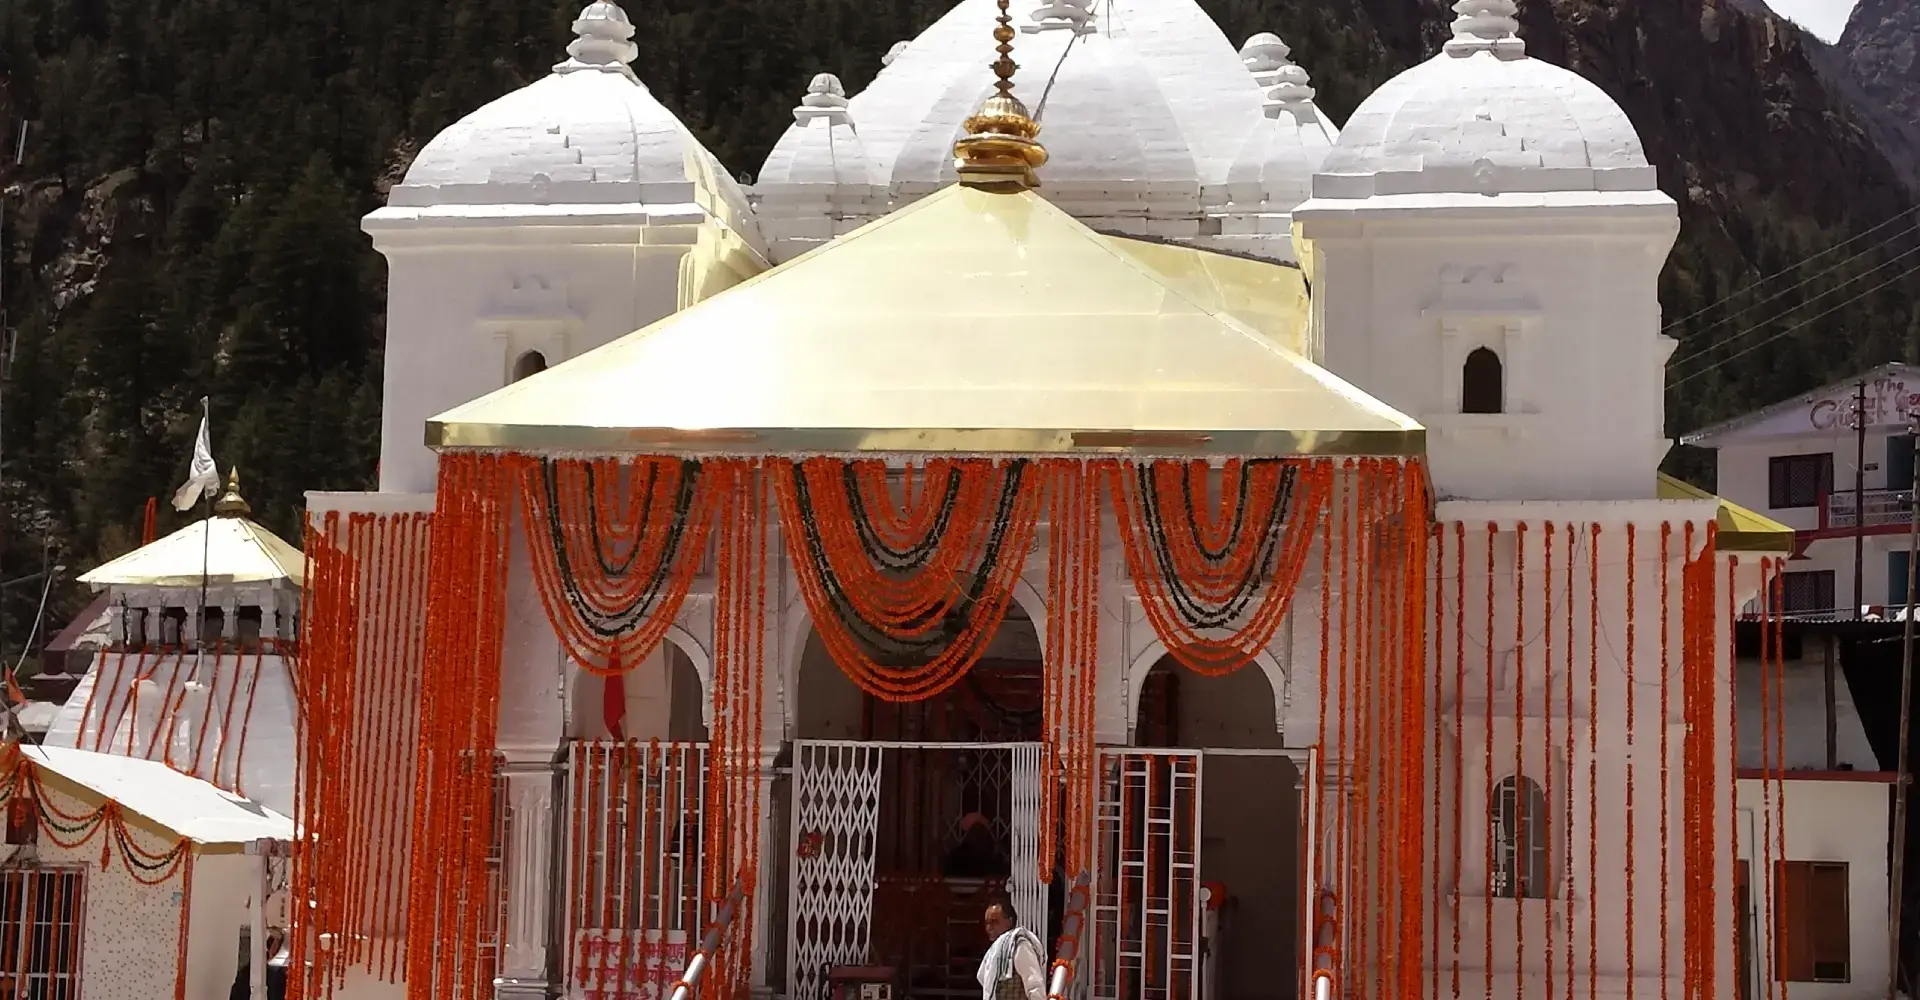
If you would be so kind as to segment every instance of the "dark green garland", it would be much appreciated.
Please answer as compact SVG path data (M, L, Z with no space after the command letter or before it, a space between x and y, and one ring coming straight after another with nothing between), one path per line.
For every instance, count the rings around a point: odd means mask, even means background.
M594 605L578 587L566 542L567 530L562 518L558 476L558 460L546 459L541 462L541 487L546 494L547 532L553 548L562 594L583 625L594 635L604 639L616 639L633 631L651 616L665 584L682 553L681 548L692 518L703 466L696 460L682 460L662 557L648 572L646 584L623 607L607 610ZM645 534L656 491L663 489L658 476L650 474L630 488L644 491L643 519L636 529L635 542L623 560L609 561L603 541L595 503L589 502L586 526L598 566L606 576L617 579L630 575ZM585 463L586 489L590 501L595 495L593 464Z
M918 635L902 636L861 616L848 598L828 559L802 462L793 463L794 499L803 528L804 556L815 569L842 623L872 645L888 644L915 656L938 656L948 639L934 630ZM1007 461L984 552L961 601L954 606L959 631L965 631L968 616L977 605L1002 558L1007 558L1004 541L1029 463L1024 458ZM850 510L863 536L872 528L861 507L855 507L850 500ZM929 533L929 552L953 529L950 520L941 522L940 531ZM886 566L870 547L866 549L868 556ZM957 474L949 482L958 483Z
M1146 529L1147 542L1174 610L1188 627L1195 629L1228 627L1241 616L1257 594L1283 535L1281 529L1291 516L1299 471L1296 465L1276 459L1248 460L1240 478L1232 532L1224 548L1217 551L1207 548L1200 540L1190 476L1182 476L1185 529L1202 558L1215 565L1223 561L1247 528L1245 521L1254 466L1283 463L1276 499L1263 522L1253 527L1260 532L1260 550L1225 600L1216 605L1191 593L1181 579L1171 551L1168 530L1153 479L1154 463L1138 463L1133 466L1142 519Z

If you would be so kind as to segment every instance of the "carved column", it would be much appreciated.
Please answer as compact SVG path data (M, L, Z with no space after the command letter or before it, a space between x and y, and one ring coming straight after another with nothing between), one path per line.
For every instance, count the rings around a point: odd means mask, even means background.
M553 865L554 774L550 757L513 754L503 768L509 813L508 842L505 846L506 908L499 973L495 981L495 1000L544 1000L551 995L549 960L552 902L556 887L551 884Z

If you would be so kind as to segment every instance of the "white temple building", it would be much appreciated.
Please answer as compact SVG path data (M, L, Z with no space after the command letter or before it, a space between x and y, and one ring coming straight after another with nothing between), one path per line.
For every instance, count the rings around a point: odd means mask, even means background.
M43 742L48 746L118 754L158 762L260 803L285 816L295 815L296 704L288 654L295 641L306 559L301 551L250 519L251 509L240 493L236 471L209 516L81 575L79 581L107 594L108 640L57 714Z
M1773 862L1826 861L1834 846L1742 832L1786 826L1773 757L1733 756L1732 613L1774 579L1792 530L1661 477L1665 337L1657 286L1679 220L1622 109L1578 74L1526 57L1513 0L1462 0L1444 51L1379 88L1340 130L1312 103L1311 54L1264 33L1236 48L1193 0L1013 0L1019 95L1045 133L1041 187L1015 195L960 187L954 147L996 87L985 66L995 0L961 0L854 95L832 74L795 80L795 118L747 189L649 92L625 10L595 0L553 73L472 113L428 144L365 229L391 267L379 492L308 495L315 526L432 515L442 448L569 455L684 450L690 435L880 425L780 422L789 413L867 413L881 397L937 417L995 400L1020 418L1132 386L1137 415L1261 410L1282 397L1318 425L1240 429L1285 431L1302 457L1316 440L1392 440L1424 453L1433 489L1431 564L1411 570L1429 618L1414 629L1432 679L1418 737L1423 816L1417 914L1394 931L1426 947L1342 982L1341 995L1387 995L1394 975L1431 997L1665 996L1710 979L1718 998L1769 996L1807 962L1775 933ZM1316 542L1285 621L1245 668L1218 678L1183 669L1154 625L1120 542L1099 553L1098 681L1090 727L1104 768L1097 837L1119 843L1143 816L1176 830L1151 860L1103 858L1076 988L1111 1000L1251 1000L1305 995L1314 968L1321 892L1388 894L1330 868L1323 847L1384 790L1348 769L1382 724L1342 714L1380 652L1361 638L1385 613L1357 605L1345 553ZM1047 522L1025 556L1008 613L975 667L946 693L908 704L872 696L836 667L786 555L768 569L759 784L765 812L748 974L756 994L820 1000L834 976L881 965L904 997L971 991L983 894L1010 890L1023 922L1054 944L1068 892L1041 879L1042 698L1051 663ZM703 930L702 797L717 678L715 570L701 569L661 645L615 681L568 657L535 581L534 536L516 528L505 585L498 709L499 810L486 859L500 913L478 957L497 998L666 998ZM319 931L373 940L338 996L407 997L386 950L410 930L403 914L375 906ZM1887 942L1859 934L1846 983L1820 982L1820 997L1882 996ZM1138 444L1161 429L1032 420L1016 427L1120 434L1105 454L1179 454L1181 446ZM874 456L935 453L912 428L1002 428L1001 424L889 425ZM372 899L403 886L415 843L371 862ZM642 917L593 910L623 859ZM1193 457L1220 465L1230 447L1194 431ZM1862 823L1846 856L1871 855L1885 831ZM359 576L359 600L416 591ZM939 336L954 344L943 369L921 366ZM395 760L426 744L381 731ZM1357 924L1373 913L1363 897L1341 912ZM414 787L408 763L377 779ZM1364 622L1329 639L1329 619Z

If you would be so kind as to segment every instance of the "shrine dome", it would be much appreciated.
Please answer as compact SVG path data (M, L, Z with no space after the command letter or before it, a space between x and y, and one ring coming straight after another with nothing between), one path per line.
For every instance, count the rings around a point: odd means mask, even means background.
M1203 207L1225 204L1230 171L1244 154L1247 137L1268 119L1261 85L1238 51L1193 0L1013 0L1018 29L1014 58L1051 156L1042 193L1081 219L1185 220L1195 232L1154 231L1161 237L1198 236ZM980 63L979 37L997 13L994 0L963 0L916 39L895 47L872 85L847 100L842 117L857 131L866 178L895 209L955 180L952 145L993 85ZM794 174L804 123L798 123L762 176L782 180ZM828 154L846 149L815 139L813 176L832 176ZM850 180L842 163L839 180Z
M459 206L514 206L523 210L504 214L592 215L588 207L698 205L738 230L753 228L747 200L737 183L673 113L656 100L629 65L637 55L632 22L616 2L597 0L583 8L572 27L576 36L567 49L569 58L542 79L479 108L439 134L418 153L402 182L390 191L389 208L447 209Z
M1573 72L1527 56L1518 29L1516 0L1457 0L1452 35L1440 54L1392 79L1367 98L1350 117L1313 183L1314 197L1338 200L1400 195L1646 192L1657 190L1656 175L1628 116L1600 88Z

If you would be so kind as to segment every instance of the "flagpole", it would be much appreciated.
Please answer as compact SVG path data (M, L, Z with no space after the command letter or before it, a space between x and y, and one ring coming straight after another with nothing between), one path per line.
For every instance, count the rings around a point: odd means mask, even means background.
M202 660L207 639L206 632L209 624L207 615L208 575L210 564L210 542L214 513L213 502L214 494L203 489L202 498L206 511L206 518L203 524L203 559L198 616L197 636L198 640L195 661L191 680L200 681ZM210 405L207 397L203 397L203 427L208 427L210 436ZM219 482L215 468L215 483Z

